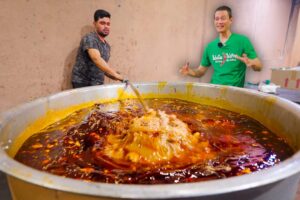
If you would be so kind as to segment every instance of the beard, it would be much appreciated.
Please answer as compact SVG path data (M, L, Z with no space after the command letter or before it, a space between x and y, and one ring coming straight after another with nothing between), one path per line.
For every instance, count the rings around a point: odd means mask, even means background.
M103 37L103 38L109 35L109 33L99 32L97 32L99 36Z

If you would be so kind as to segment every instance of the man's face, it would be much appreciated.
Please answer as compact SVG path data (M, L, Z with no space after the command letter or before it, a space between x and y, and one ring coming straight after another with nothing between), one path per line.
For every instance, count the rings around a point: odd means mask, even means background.
M230 30L230 29L232 22L232 18L230 18L228 12L224 10L225 11L216 11L215 14L214 22L216 29L218 33L224 33L229 30Z
M105 37L109 35L110 29L110 18L106 17L102 18L99 18L98 21L94 22L94 25L97 32L100 36Z

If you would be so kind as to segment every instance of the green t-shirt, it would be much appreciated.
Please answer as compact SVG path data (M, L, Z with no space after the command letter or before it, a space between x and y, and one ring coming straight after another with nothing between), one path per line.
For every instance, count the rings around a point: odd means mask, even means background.
M236 86L240 87L244 86L245 79L246 65L242 62L235 58L235 55L242 56L243 53L247 54L248 58L253 59L257 57L257 55L249 39L245 36L233 33L232 33L229 38L222 47L219 47L220 39L218 38L209 43L204 50L201 62L201 65L205 67L213 66L214 71L212 76L211 83L215 84Z

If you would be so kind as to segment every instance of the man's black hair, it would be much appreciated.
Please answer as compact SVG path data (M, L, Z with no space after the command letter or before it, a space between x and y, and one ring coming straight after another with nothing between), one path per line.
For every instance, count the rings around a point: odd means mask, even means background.
M215 14L217 11L227 11L227 12L229 16L229 18L232 18L232 12L230 7L223 5L225 6L221 6L219 7L215 10Z
M104 10L98 9L100 10L96 10L94 14L94 20L95 22L102 18L106 17L109 18L111 17L110 13Z

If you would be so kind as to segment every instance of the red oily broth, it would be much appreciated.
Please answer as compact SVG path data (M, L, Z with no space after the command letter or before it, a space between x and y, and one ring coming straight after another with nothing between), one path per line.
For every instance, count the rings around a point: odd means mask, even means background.
M212 106L204 105L176 99L145 99L145 103L152 110L147 113L136 99L126 99L120 101L98 104L80 110L34 134L25 141L15 156L16 160L37 169L61 176L89 181L124 184L154 184L195 182L243 175L256 172L275 165L291 156L295 152L284 139L273 133L256 120L245 115Z

